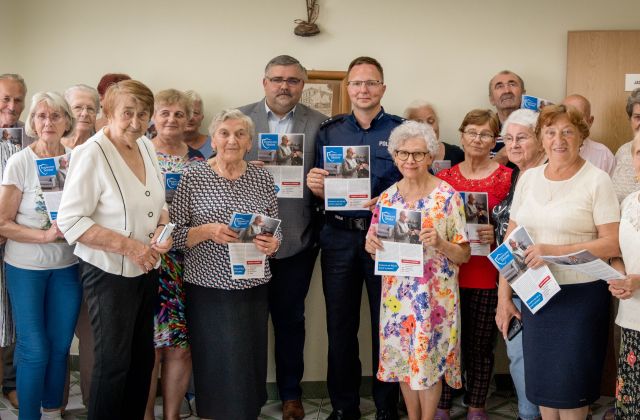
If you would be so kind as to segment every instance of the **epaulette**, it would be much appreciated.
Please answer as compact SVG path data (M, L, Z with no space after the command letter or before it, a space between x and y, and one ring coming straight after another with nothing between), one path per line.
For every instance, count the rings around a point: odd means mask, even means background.
M392 114L387 114L391 119L397 122L402 123L407 120L403 117Z
M321 123L320 128L324 128L336 122L341 121L345 118L351 114L339 114L331 117Z

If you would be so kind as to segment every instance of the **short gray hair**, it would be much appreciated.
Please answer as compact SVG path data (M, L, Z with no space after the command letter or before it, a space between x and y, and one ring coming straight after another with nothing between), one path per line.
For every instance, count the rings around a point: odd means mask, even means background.
M21 85L23 89L23 92L26 96L27 88L26 84L24 80L19 74L9 73L5 73L0 75L0 80L9 80L17 82Z
M303 75L303 78L306 82L307 78L307 72L304 66L295 58L291 56L287 55L281 55L271 59L267 64L264 72L266 76L270 68L274 66L293 66L293 65L297 66Z
M388 150L390 155L393 156L398 149L409 139L414 138L419 138L424 140L427 150L432 157L434 157L438 151L439 145L433 129L430 124L415 122L417 121L405 121L391 132L388 142Z
M434 106L430 103L424 100L416 100L412 102L411 102L404 112L404 117L409 120L409 117L414 111L425 108L430 108L434 113L436 117L438 120L438 116Z
M631 118L631 117L633 113L633 109L636 104L640 104L640 88L636 88L636 89L632 91L632 92L628 98L626 107L626 111L629 118Z
M70 104L71 98L75 91L82 91L91 95L95 105L96 112L100 111L100 97L98 91L94 88L85 84L77 84L72 86L71 86L65 90L64 95L65 100Z
M510 124L517 124L529 128L533 133L535 130L539 114L539 113L535 111L527 109L517 109L511 113L507 119L504 123L502 127L500 135L504 137L508 128Z
M209 133L212 139L220 124L228 120L239 120L243 122L252 139L255 137L255 126L251 118L246 115L237 109L224 109L214 116L210 124L208 129Z
M201 96L195 91L193 90L188 90L184 92L190 99L191 99L193 103L199 102L201 106L201 112L204 113L204 103Z
M28 136L36 138L37 134L35 131L35 111L40 103L44 102L51 108L64 114L69 126L64 133L63 137L72 133L75 127L75 119L66 100L58 92L42 91L33 95L27 119L25 123L25 132Z

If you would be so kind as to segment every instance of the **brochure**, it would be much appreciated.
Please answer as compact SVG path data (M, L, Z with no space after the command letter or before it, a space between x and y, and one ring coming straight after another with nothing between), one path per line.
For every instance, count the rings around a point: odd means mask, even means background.
M21 127L17 127L15 128L2 128L1 139L3 141L7 141L19 148L23 148L23 143L24 133L24 129Z
M422 225L421 212L382 206L380 209L379 222L377 226L377 236L382 240L384 249L376 251L375 260L375 275L395 275L413 277L423 277L424 273L423 246L419 239L419 234Z
M304 185L304 134L292 133L285 134L269 133L259 133L259 141L258 160L264 162L266 168L272 175L275 181L277 197L282 198L302 198Z
M251 213L242 213L234 212L229 227L239 234L239 243L228 243L232 279L239 279L260 278L264 277L266 255L257 249L255 245L252 241L258 234L269 235L274 235L281 221L264 215Z
M463 200L466 219L466 233L470 243L471 251L471 255L486 256L490 254L490 243L481 242L479 236L478 229L489 224L488 199L488 194L481 192L463 192L459 192Z
M52 222L57 219L57 214L61 199L70 159L71 154L67 154L55 157L39 159L34 160L35 166L38 176L41 189L43 193L45 203L49 217Z
M171 203L176 192L181 178L181 173L166 172L164 173L165 191L165 199L167 203Z
M538 112L544 107L548 105L552 105L555 104L551 101L543 98L529 95L522 95L521 108L526 109L532 110Z
M362 210L365 203L371 199L370 162L370 153L369 146L323 146L324 169L330 173L325 179L325 210L329 211L344 210Z
M615 279L622 279L626 277L606 263L586 250L582 250L574 253L562 256L544 256L541 258L547 262L566 267L573 270L586 274L596 279L608 280Z
M450 169L451 167L451 160L435 160L432 162L431 169L432 173L435 175L439 172L445 169Z
M561 289L549 268L545 265L536 269L526 268L524 251L534 243L524 227L519 226L506 238L504 242L493 251L488 257L493 264L507 281L533 314L540 310Z

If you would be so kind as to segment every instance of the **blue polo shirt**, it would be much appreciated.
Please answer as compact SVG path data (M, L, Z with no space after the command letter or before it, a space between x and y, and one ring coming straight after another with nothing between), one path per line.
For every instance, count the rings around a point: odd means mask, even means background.
M387 149L389 136L392 130L402 123L404 119L398 116L385 113L383 108L376 116L368 129L363 129L358 123L353 113L335 116L322 123L316 138L316 158L315 167L324 169L323 152L323 146L370 146L371 197L376 197L393 184L401 179L401 175ZM335 212L346 217L371 217L371 212L365 210L361 211L353 211Z

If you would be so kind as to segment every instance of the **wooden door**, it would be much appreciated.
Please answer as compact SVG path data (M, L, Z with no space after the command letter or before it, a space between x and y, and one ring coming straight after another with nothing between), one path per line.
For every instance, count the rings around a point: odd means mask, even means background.
M595 118L591 131L591 139L607 144L614 154L619 146L631 140L632 132L625 109L627 99L630 93L624 91L625 74L640 74L640 31L569 31L568 36L567 61L566 94L578 93L588 98L592 106L592 114Z

